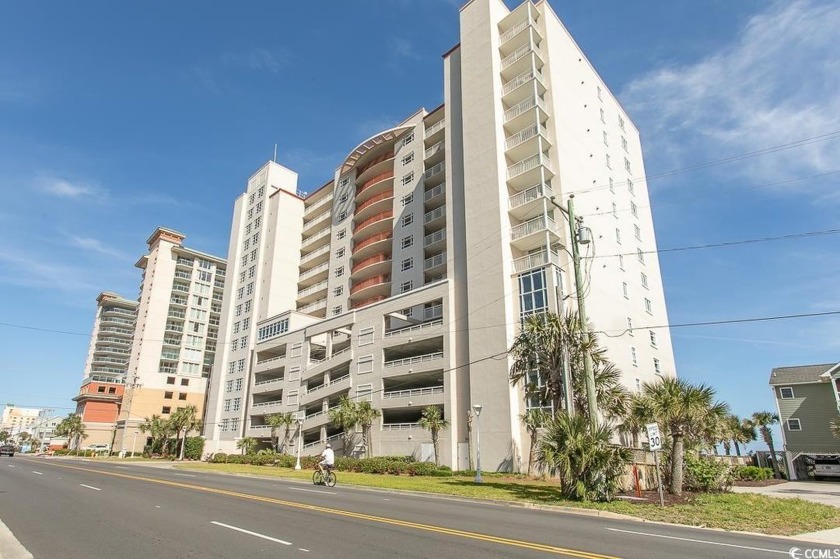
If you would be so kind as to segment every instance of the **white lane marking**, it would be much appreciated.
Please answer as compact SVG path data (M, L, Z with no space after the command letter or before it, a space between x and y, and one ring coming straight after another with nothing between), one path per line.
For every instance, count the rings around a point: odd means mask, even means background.
M160 505L156 505L155 508L161 508L161 506Z
M307 492L311 492L321 494L337 495L337 493L333 492L317 490L308 489L293 487L288 487L289 490L302 491Z
M196 477L196 475L179 473L172 474L176 476L189 477Z
M80 483L79 485L81 486L92 490L101 491L101 489L99 488Z
M383 501L389 501L391 500L387 498L383 498Z
M32 471L33 474L39 475L43 475L43 473L36 471Z
M120 469L129 469L128 467L124 466L114 466L115 468Z
M299 551L305 552L309 552L310 550L302 548L298 548Z
M15 466L10 464L8 464L8 467L15 468Z
M678 537L652 533L639 532L612 528L606 528L607 530L650 537L654 537L698 543L737 548L772 553L776 553L785 555L789 555L789 550L784 551L761 548L725 543L687 538Z
M216 521L212 521L211 524L223 527L267 540L272 541L286 545L292 545L291 542L286 541L250 531L245 529L222 523Z

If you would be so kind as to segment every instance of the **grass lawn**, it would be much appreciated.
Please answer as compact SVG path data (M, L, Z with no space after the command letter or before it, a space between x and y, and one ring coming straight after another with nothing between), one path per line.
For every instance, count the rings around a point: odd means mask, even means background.
M810 502L800 499L779 499L756 494L699 494L691 503L670 505L663 509L657 505L633 503L619 500L608 503L584 503L566 500L561 497L555 483L499 474L483 474L484 484L475 484L472 477L416 477L337 472L339 484L430 493L471 498L595 509L658 521L731 530L759 532L768 534L789 535L832 528L840 526L840 508ZM191 462L175 466L183 469L288 478L310 480L313 471L261 466Z

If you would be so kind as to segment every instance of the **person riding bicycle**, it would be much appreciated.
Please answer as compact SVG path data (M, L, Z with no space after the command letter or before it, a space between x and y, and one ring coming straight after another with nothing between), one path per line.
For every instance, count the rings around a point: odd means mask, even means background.
M318 462L317 466L322 475L324 473L324 465L329 470L333 469L335 459L333 450L328 442L325 449L321 454L322 460Z

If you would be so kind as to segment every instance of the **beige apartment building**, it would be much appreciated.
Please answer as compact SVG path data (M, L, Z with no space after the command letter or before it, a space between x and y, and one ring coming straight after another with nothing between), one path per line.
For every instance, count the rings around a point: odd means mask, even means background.
M160 227L147 240L149 251L135 265L144 271L137 305L135 330L125 378L125 391L116 424L114 448L124 452L141 452L147 436L139 432L139 425L154 414L166 419L178 408L194 405L198 408L199 417L203 413L208 381L216 352L225 279L226 263L224 259L184 247L184 234Z
M300 436L304 454L317 454L341 433L327 418L341 396L370 400L383 415L374 425L370 444L374 454L431 457L431 435L417 425L423 406L438 405L451 425L441 436L441 462L459 469L469 465L468 415L472 405L482 405L480 420L482 466L489 470L519 470L529 443L518 417L530 407L541 405L510 384L508 350L525 315L576 307L568 221L552 200L564 206L571 195L593 238L582 254L588 315L611 359L622 371L625 385L630 389L675 371L639 133L546 1L524 3L511 12L501 0L472 0L460 12L460 43L444 55L444 104L432 110L421 109L400 123L361 142L338 166L331 181L306 196L298 191L297 174L271 161L253 174L235 205L228 260L232 269L222 309L219 358L213 371L206 416L206 452L236 452L236 441L246 436L269 440L266 414L291 411L303 420Z

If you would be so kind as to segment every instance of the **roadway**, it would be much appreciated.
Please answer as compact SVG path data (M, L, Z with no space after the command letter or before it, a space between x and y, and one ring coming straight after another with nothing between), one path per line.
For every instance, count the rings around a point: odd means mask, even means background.
M790 548L825 548L829 546L800 541L524 508L472 501L341 486L329 489L293 480L259 478L184 471L166 468L65 459L18 456L0 461L0 519L35 559L109 557L128 559L154 557L210 558L215 557L334 557L344 559L369 559L382 557L483 559L489 557L576 557L584 559L632 558L665 559L698 557L728 559L790 556Z

